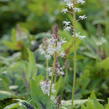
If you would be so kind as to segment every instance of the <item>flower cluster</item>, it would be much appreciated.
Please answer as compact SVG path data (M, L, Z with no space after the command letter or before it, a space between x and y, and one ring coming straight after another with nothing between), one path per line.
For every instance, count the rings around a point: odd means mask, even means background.
M85 2L85 0L77 0L77 3L84 4Z
M62 67L61 68L60 64L57 64L56 67L56 75L58 76L62 75L63 76L65 74ZM51 70L54 68L50 67L48 69L48 75L51 76L52 76L53 71Z
M73 3L72 0L64 0L65 4L65 8L61 11L65 14L66 13L72 14L72 16L74 12L77 13L81 11L81 8L79 8L78 9L77 4L84 4L85 2L85 0L75 0ZM69 31L73 30L72 29L72 26L70 25L72 25L70 21L63 21L64 26L64 30ZM86 15L82 15L78 17L78 20L85 20L87 18Z
M44 58L50 59L51 57L52 56L53 56L55 52L59 55L57 56L59 56L63 57L65 54L62 48L62 45L67 41L61 40L63 39L59 40L58 40L53 37L49 38L44 39L42 44L40 45L39 50L40 53L46 57Z
M72 11L70 10L72 10L76 12L80 12L82 10L79 8L75 7L75 4L79 4L84 4L85 2L85 0L75 0L75 3L74 5L72 1L73 0L64 0L65 4L66 4L66 8L61 11L65 13Z
M43 92L43 93L48 95L49 97L50 87L51 81L45 80L47 81L41 81L40 83L41 89ZM52 86L52 93L55 93L56 91L54 88L54 83Z
M49 95L50 93L50 89L51 81L49 80L45 80L47 81L41 81L40 84L41 89L43 93L49 96L51 95ZM51 91L52 95L50 99L55 102L55 92L56 94L55 85L53 83L52 86Z

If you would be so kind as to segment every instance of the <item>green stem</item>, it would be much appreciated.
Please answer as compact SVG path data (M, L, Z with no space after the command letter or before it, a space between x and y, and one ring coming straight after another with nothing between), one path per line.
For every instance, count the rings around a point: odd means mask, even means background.
M72 94L72 109L74 109L74 98L75 92L76 82L76 78L77 68L76 70L77 62L77 56L76 45L76 41L74 41L74 49L75 47L74 54L74 63L73 61L74 65L74 70L73 81ZM75 37L74 39L76 40Z
M53 70L51 80L50 89L50 93L49 94L51 99L52 91L52 87L54 78L56 78L55 75L56 72L55 71L56 67L55 69L56 63L56 57L57 57L55 52L54 57L53 66Z
M48 59L46 59L46 80L48 80Z
M108 12L106 4L107 6L107 2L102 0L100 0L100 3L103 9L104 13L105 26L105 35L109 36L108 35L109 31L109 23L107 22L108 16Z
M109 23L107 22L108 16L108 12L106 7L106 3L104 1L104 13L105 25L105 33L108 37L109 29Z
M76 82L76 78L77 68L76 70L77 64L77 47L76 43L77 45L76 40L76 13L77 12L73 11L73 32L74 30L73 34L74 42L73 41L74 53L74 57L73 61L74 65L74 70L73 81L72 94L72 108L70 109L74 109L74 98L75 92ZM73 0L74 8L75 6L75 0Z

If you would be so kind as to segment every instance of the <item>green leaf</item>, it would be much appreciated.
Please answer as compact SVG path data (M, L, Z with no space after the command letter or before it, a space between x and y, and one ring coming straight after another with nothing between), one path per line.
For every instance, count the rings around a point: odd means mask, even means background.
M104 69L105 70L109 70L109 57L108 57L102 61L98 64L100 68Z
M28 53L28 61L27 70L28 78L33 78L31 77L36 76L37 68L34 55L29 49L27 49Z
M64 88L65 84L65 79L62 77L60 77L56 84L56 88L57 94L60 92L62 92Z
M25 108L23 106L22 107L20 103L15 103L11 104L5 107L4 109L27 109Z
M43 77L42 76L39 76L35 77L35 78L31 80L30 84L31 90L31 95L32 99L36 106L37 104L38 108L39 109L55 109L55 107L54 103L50 100L48 95L43 94L43 93L40 87L40 81L41 81Z
M13 96L13 94L7 91L0 91L0 100L9 99L7 98L12 98Z
M11 40L12 42L16 42L17 40L16 34L17 36L17 34L15 29L12 29L12 34L11 32L12 36L11 34Z

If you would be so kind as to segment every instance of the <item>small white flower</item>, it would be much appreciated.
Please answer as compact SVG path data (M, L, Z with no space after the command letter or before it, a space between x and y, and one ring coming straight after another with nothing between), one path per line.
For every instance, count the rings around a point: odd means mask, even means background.
M41 89L45 95L46 94L49 95L50 87L50 81L41 81L40 83Z
M82 39L86 38L86 36L79 36L80 39Z
M61 71L60 74L62 75L66 74L65 73Z
M65 5L70 9L73 8L73 3L69 2Z
M85 36L80 35L80 33L76 33L76 35L72 37L80 38L78 39L83 39L87 37Z
M70 31L71 29L71 27L69 26L67 26L63 29L66 31Z
M82 15L84 16L79 16L79 19L83 20L87 19L86 15Z
M85 2L85 0L77 0L77 3L84 4Z
M63 44L67 42L68 41L63 40L59 41Z
M56 73L58 76L62 75L63 76L65 74L62 67L61 68L59 63L58 66L56 69Z
M51 78L52 74L52 67L50 67L46 70L48 71L48 74Z
M64 2L67 2L65 3L70 2L71 2L71 0L64 0Z
M45 81L41 81L40 84L41 89L43 92L43 93L48 95L49 96L50 89L51 83L52 82L47 80ZM54 88L54 84L52 84L52 90L51 91L53 95L56 91Z
M97 42L96 40L96 45L99 46L101 46L107 42L107 40L102 37L101 36L101 40L100 38Z
M65 74L62 67L61 68L59 63L56 68L56 72L55 72L57 76L63 75L62 76ZM51 67L49 68L48 69L48 75L51 77L53 73L52 69L54 68Z
M68 8L67 10L66 8L62 10L63 13L67 13L68 12Z
M56 105L56 100L55 96L51 96L50 100L51 99Z
M72 23L69 21L63 21L63 24L66 26L70 25Z
M63 57L65 56L65 53L63 52L61 52L60 56Z
M76 12L80 12L82 10L80 8L76 8L76 7L72 9Z
M50 55L45 55L45 58L49 60L51 57Z
M44 55L45 54L45 50L43 48L41 44L39 47L39 50L40 54Z

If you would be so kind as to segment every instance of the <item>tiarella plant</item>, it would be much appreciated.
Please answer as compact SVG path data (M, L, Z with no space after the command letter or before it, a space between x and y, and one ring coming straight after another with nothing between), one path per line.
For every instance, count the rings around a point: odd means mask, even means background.
M81 4L81 5L85 3L85 0L64 0L65 4L65 8L61 11L65 14L67 14L73 17L72 18L70 21L66 20L68 21L63 21L64 26L64 30L71 32L73 40L72 44L74 49L74 53L73 62L74 63L73 70L74 74L73 72L73 79L72 94L72 107L70 108L74 109L74 99L76 84L76 80L77 66L77 40L78 38L81 39L85 38L85 36L81 36L79 32L78 33L77 24L79 20L85 20L87 18L86 15L82 15L78 17L78 15L77 17L78 13L82 10L79 8L78 9L78 5Z
M0 39L0 109L98 109L109 109L109 103L107 99L109 94L109 40L109 4L109 0L48 0L0 0L0 7L1 11L0 16L0 25L1 23L0 32L1 30ZM10 30L12 27L12 34L10 34ZM89 18L85 15L83 13L87 14ZM82 12L82 6L84 9ZM16 24L17 28L14 27ZM90 37L85 37L88 35ZM92 95L89 97L90 93ZM97 99L95 96L96 93Z
M55 85L57 78L57 77L62 76L64 75L64 71L63 66L62 68L58 60L59 57L63 58L65 55L64 50L62 46L67 42L61 38L58 34L58 27L56 24L53 29L53 31L51 35L52 36L44 39L43 38L43 42L40 46L38 51L39 51L41 55L42 55L46 58L47 62L46 65L47 63L46 67L47 65L46 76L45 81L41 81L40 84L41 88L43 92L43 93L48 95L52 101L56 103L57 102L56 99L55 91L56 93ZM53 59L52 66L49 66L49 62L52 57Z

